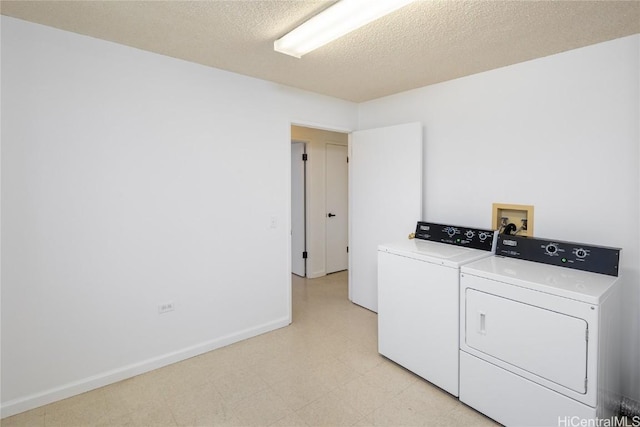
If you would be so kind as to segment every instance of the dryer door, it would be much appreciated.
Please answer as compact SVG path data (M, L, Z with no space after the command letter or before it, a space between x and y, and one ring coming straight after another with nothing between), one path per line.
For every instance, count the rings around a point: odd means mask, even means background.
M585 320L473 289L466 289L466 327L465 342L470 347L512 365L582 394L586 393L587 361L587 324Z

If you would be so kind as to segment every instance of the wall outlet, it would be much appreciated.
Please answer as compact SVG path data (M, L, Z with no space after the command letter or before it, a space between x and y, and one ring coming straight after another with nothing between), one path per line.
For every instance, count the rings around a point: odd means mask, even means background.
M174 310L175 308L174 304L171 300L171 302L166 302L158 305L158 313L161 314L169 312Z

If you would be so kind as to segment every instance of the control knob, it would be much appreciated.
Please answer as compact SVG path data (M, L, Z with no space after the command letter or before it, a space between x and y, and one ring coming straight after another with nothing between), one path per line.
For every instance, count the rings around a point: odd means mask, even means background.
M577 248L576 250L575 248L574 254L575 254L577 258L583 259L584 258L588 255L588 251L583 248Z
M458 231L456 228L452 227L446 227L444 230L451 239L456 233L457 235Z
M476 233L472 230L467 230L469 231L466 231L465 235L469 240L473 238L475 234Z
M478 236L481 241L485 241L491 234L486 232L480 232L478 235Z
M545 250L547 254L551 255L555 255L558 251L558 249L557 244L553 243L550 243L546 245Z

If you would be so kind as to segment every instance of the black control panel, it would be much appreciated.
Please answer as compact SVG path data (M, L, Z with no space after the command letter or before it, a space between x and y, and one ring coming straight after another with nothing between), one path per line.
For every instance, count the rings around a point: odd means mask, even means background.
M570 268L614 276L618 276L620 249L614 248L590 245L579 243L510 235L499 235L496 250L496 255Z
M449 225L424 222L419 221L416 227L415 238L425 240L478 249L488 251L492 251L496 232L492 230L479 229Z

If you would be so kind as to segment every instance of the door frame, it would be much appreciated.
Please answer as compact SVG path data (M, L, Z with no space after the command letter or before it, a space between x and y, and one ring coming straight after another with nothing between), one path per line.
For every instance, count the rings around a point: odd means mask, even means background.
M293 120L288 122L288 135L287 144L289 148L286 151L289 157L288 164L290 163L291 147L291 142L295 139L292 138L291 129L292 126L298 126L343 133L347 134L347 135L354 131L355 129L302 120ZM291 262L292 258L292 251L291 240L290 237L287 241L288 249L287 258L288 278L288 289L287 293L288 297L288 302L290 313L289 318L292 319L292 301L291 288L293 280L291 272L292 268ZM291 210L291 168L287 168L288 179L286 181L288 197L286 198L287 208L286 206L287 220L287 230L291 230L292 225ZM307 221L309 213L307 208L305 214L307 217ZM306 202L308 205L308 200Z
M307 250L309 255L307 261L307 279L326 276L325 243L326 211L325 172L322 168L325 161L324 144L332 141L339 145L344 145L348 147L348 136L351 131L333 127L323 126L313 123L290 122L290 141L302 141L307 143L307 152L309 156L307 163ZM339 133L343 136L333 139L329 136L321 135L317 138L313 135L313 131L321 131ZM294 130L293 126L307 129L312 133L308 134L303 130Z

